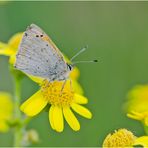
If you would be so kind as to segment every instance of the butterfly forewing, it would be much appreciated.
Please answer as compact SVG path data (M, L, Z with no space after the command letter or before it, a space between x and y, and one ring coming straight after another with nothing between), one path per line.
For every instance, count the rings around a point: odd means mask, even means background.
M67 65L64 59L62 54L55 45L50 38L46 35L44 31L43 31L37 26L33 24L31 25L30 25L24 33L18 52L16 56L16 60L15 67L20 70L28 74L45 78L49 79L50 81L64 79L66 73L68 73Z

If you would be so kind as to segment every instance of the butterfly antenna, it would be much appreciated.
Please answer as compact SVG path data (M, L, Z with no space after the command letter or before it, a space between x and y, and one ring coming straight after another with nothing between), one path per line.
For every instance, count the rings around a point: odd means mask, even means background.
M70 60L70 61L74 61L72 60L74 59L83 52L89 47L87 46L83 48L73 56Z
M95 60L83 61L79 61L73 62L72 66L73 65L80 63L95 63L99 61L95 59Z

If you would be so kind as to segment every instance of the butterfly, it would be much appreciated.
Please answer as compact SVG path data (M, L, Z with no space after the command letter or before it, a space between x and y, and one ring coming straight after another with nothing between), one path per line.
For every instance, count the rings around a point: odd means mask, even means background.
M62 81L68 79L69 75L73 68L73 66L67 63L64 57L60 51L52 41L50 38L41 28L34 24L31 24L26 30L23 35L18 51L16 55L16 61L14 65L16 69L20 70L25 73L35 76L41 77L46 79L50 81L51 82L56 80L58 81Z
M26 30L23 35L18 51L16 55L16 61L14 65L15 68L22 71L22 72L35 76L41 77L46 79L51 82L56 81L66 81L69 77L70 72L73 70L74 65L78 63L89 62L97 62L97 60L87 61L78 61L74 63L70 64L66 62L63 55L50 38L41 28L34 24L31 24ZM85 51L86 48L82 48L80 51L71 58L71 61L81 53Z

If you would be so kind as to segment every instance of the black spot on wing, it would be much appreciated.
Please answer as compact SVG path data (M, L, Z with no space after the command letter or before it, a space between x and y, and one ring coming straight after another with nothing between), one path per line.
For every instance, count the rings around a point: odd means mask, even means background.
M28 35L25 31L25 35L27 38Z
M39 35L36 35L36 37L43 37L43 34Z

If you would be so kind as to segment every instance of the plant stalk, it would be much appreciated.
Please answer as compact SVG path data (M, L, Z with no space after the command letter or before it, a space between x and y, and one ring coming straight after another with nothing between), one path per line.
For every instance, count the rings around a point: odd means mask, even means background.
M148 135L148 126L144 125L143 124L144 128L145 134Z
M16 76L14 76L15 84L15 88L14 93L15 91L14 97L15 101L14 99L14 107L15 111L14 112L14 116L17 123L18 121L18 123L15 128L14 139L14 147L21 147L22 137L22 131L21 122L22 118L21 113L19 108L20 106L21 94L21 90L20 85L21 79L20 79Z

